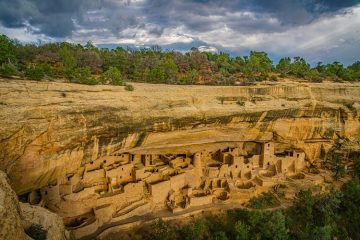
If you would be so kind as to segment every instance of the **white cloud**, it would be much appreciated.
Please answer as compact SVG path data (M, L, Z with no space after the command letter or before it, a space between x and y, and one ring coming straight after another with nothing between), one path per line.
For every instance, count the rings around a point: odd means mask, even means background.
M173 7L168 9L168 13L160 14L171 16L167 18L151 19L150 14L142 12L147 4L151 2L146 0L107 0L108 8L92 9L87 11L84 19L73 20L75 30L65 40L80 43L84 43L91 39L95 44L103 44L110 43L114 44L153 45L165 45L182 43L191 45L194 41L204 43L203 49L212 51L227 50L243 54L249 50L262 50L276 56L302 56L312 62L321 61L331 61L338 60L342 62L349 63L359 59L360 53L360 5L355 6L336 13L322 15L311 22L304 25L298 25L290 27L279 16L268 13L254 12L248 9L228 9L220 10L208 4L204 9L210 12L186 11ZM0 26L0 32L22 41L33 42L39 39L46 41L55 41L43 34L34 34L30 30L33 26L26 26L22 28L6 28ZM321 10L327 6L318 4L314 9ZM175 6L182 2L174 1Z
M337 59L343 59L348 52L353 52L344 61L349 63L358 59L360 55L360 5L359 5L332 16L326 15L309 24L291 28L282 32L245 34L233 29L224 28L207 32L193 32L192 34L198 36L199 39L207 43L216 45L236 51L240 51L243 49L263 50L278 55L304 56L308 58L312 61L318 61L326 59L333 61ZM332 52L335 48L340 50ZM276 22L276 20L271 21Z
M54 41L54 39L43 34L34 34L30 31L29 31L28 27L16 28L7 28L1 25L0 26L0 34L4 34L10 38L12 39L16 39L22 42L27 42L27 43L31 42L35 42L42 41L47 42Z
M198 49L200 52L208 52L217 53L219 52L217 48L212 46L199 46Z

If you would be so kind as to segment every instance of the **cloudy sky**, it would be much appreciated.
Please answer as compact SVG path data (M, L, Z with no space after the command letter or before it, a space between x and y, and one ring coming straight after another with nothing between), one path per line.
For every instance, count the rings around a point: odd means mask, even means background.
M60 41L65 40L79 43L83 43L89 40L102 46L117 44L132 46L140 46L159 45L166 49L173 49L183 51L189 50L192 46L229 52L233 55L247 55L250 50L267 51L275 61L281 56L302 56L312 63L320 61L331 62L336 60L349 64L360 59L360 0L0 0L0 33L28 42L40 40L45 41Z

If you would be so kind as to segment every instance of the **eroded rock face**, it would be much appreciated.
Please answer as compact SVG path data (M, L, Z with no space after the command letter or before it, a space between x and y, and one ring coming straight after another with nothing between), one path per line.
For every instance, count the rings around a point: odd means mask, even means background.
M23 222L25 229L29 229L33 225L37 225L41 226L46 233L46 239L51 240L65 240L70 239L70 234L65 230L63 221L61 217L39 206L34 206L27 203L20 203L22 214L24 219Z
M156 149L165 154L186 151L193 153L203 149L212 148L220 142L263 140L269 139L269 134L274 136L273 140L304 149L307 160L314 161L319 157L321 150L330 148L336 138L346 138L354 142L359 141L360 124L359 119L360 85L352 84L315 84L285 83L247 87L181 86L135 84L135 91L129 92L120 87L110 86L88 86L72 84L1 80L0 97L0 159L1 163L0 168L8 173L11 184L18 194L23 194L45 186L63 176L74 173L86 163L119 150L144 152Z
M7 181L7 177L4 172L0 171L0 239L11 239L28 240L32 239L25 234L24 228L22 223L23 217L16 194L11 188Z
M0 171L0 238L5 240L10 239L29 240L34 239L29 236L40 236L39 231L43 239L54 240L65 240L70 239L69 233L65 230L62 218L55 214L39 206L30 206L30 204L20 203L16 194L7 181L7 176L4 172Z

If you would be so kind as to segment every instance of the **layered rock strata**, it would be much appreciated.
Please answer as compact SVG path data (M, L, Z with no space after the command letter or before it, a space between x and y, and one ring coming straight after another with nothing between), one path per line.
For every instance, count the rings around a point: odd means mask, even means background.
M246 189L261 185L261 177L286 176L285 169L292 174L298 174L304 166L313 164L326 156L328 150L340 139L350 144L349 151L360 144L360 84L325 83L321 84L292 83L261 84L254 86L181 86L134 84L135 91L126 91L123 87L109 86L88 86L62 83L0 80L0 169L7 173L17 194L26 196L30 203L48 207L62 216L69 228L86 227L95 222L100 228L118 217L133 211L136 206L151 205L151 209L161 206L176 210L191 205L191 197L202 194L209 203L215 199L231 199L231 186ZM170 188L163 194L152 194L154 182L164 182L160 189L166 188L166 182L179 175L184 167L187 181L177 189ZM228 153L241 164L251 164L252 173L233 173L230 169L237 165L220 157L230 149L240 149L237 154ZM208 152L211 156L205 162L201 171L197 168L196 155ZM269 155L263 153L266 143L274 144L274 152ZM167 173L156 179L158 167L167 165ZM297 161L293 159L282 163L279 158L284 157L294 158L298 154L304 157ZM179 167L170 162L179 158L188 165ZM219 191L206 199L208 186ZM220 181L214 181L220 176L211 171L222 171L224 175ZM71 212L68 206L69 202L80 205ZM159 160L158 165L148 162L146 156L153 156L151 161ZM196 194L200 187L206 192ZM116 201L107 197L120 197ZM55 190L55 196L48 193ZM92 205L85 202L92 199ZM125 178L122 171L128 173ZM138 180L138 174L144 174ZM258 155L258 160L251 158ZM78 236L87 235L80 232ZM184 192L188 187L190 192Z

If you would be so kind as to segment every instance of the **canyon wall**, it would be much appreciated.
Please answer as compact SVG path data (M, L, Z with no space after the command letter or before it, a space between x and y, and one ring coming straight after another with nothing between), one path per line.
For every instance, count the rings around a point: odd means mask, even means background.
M284 146L303 149L307 160L311 162L315 161L340 138L359 145L360 135L360 84L325 83L321 84L289 83L261 84L253 86L186 86L134 84L135 91L126 91L123 87L109 86L90 86L62 83L0 80L0 169L6 172L15 191L20 195L42 187L57 180L58 177L76 172L84 164L115 152L146 153L194 153L203 149L210 150L241 141L275 141Z

